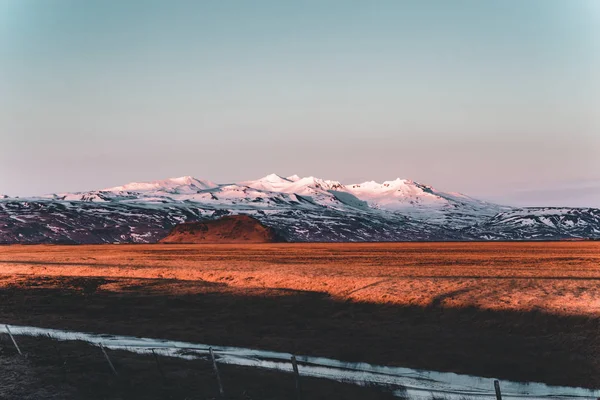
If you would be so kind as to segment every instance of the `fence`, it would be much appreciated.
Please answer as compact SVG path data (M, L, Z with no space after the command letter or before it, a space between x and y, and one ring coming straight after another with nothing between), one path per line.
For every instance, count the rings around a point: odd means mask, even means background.
M475 398L501 399L504 391L505 398L542 399L552 398L593 399L600 397L600 392L581 388L552 387L536 383L501 382L492 379L429 371L419 371L405 368L380 366L363 363L350 363L319 357L301 356L292 354L232 347L212 346L183 342L123 336L103 335L29 327L0 325L0 333L8 334L17 351L22 354L16 336L20 335L37 336L46 336L52 339L67 341L78 340L98 346L99 352L105 359L107 366L117 378L119 372L113 363L107 350L123 350L135 353L152 355L156 362L156 366L161 375L165 375L158 357L173 357L191 359L204 359L211 362L216 382L221 398L229 389L223 385L219 365L227 364L281 371L294 374L294 390L298 399L302 397L302 377L314 377L366 386L378 386L391 390L398 396L413 399L452 398L458 399Z

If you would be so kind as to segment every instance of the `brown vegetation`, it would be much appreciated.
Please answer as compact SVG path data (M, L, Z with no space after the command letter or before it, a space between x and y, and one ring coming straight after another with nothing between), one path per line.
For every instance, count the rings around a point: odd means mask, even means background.
M185 244L208 243L272 243L281 241L275 231L271 228L264 225L259 221L251 216L243 215L234 215L232 216L226 216L216 220L200 222L191 222L180 224L174 227L166 237L160 240L161 243L174 243Z
M421 306L440 305L451 307L473 306L485 309L525 311L538 310L560 314L600 316L600 242L538 242L534 243L409 243L383 244L268 244L246 245L147 245L9 246L0 247L0 274L13 274L175 279L223 283L236 288L273 288L311 291L328 293L336 299Z
M175 339L219 345L233 345L427 369L450 371L507 379L593 387L600 387L600 243L589 242L549 243L304 244L219 245L0 246L0 315L0 322Z

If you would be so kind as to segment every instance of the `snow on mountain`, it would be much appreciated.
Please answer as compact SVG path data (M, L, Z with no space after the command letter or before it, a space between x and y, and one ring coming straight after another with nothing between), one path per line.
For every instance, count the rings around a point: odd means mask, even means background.
M381 183L371 181L359 184L344 185L338 181L328 180L312 177L301 178L295 175L285 178L276 174L271 174L259 179L230 184L220 184L187 176L151 182L136 182L99 191L69 194L53 195L56 199L90 201L107 201L114 200L134 202L142 201L147 202L186 201L215 205L239 207L243 204L251 204L252 208L265 207L283 202L292 203L302 203L341 209L348 207L386 211L409 215L418 219L444 223L448 214L464 219L462 226L482 216L492 216L502 209L499 206L476 200L464 195L439 192L429 186L419 184L410 180L398 179Z
M576 238L600 238L600 209L586 208L542 207L529 207L502 212L474 228L479 235L495 239L558 239L567 237Z
M301 204L301 207L309 207L324 206L328 207L365 206L350 194L336 196L336 190L345 190L344 186L339 182L310 177L300 178L296 176L285 178L272 174L256 180L227 184L219 184L206 180L200 180L189 176L149 182L136 182L97 191L55 194L42 197L55 200L99 202L114 201L126 203L169 203L178 202L199 203L221 208L245 209L243 208L257 209L280 208L282 204Z
M148 182L134 182L119 186L87 192L61 193L43 196L41 197L58 200L69 201L103 202L112 201L134 201L139 200L149 202L155 201L160 202L169 201L179 196L192 195L212 188L216 188L218 185L210 181L204 180L199 180L189 176L173 178L163 180Z
M600 237L600 210L561 208L512 208L484 202L459 193L446 192L406 179L345 185L337 181L293 175L288 177L271 174L259 179L234 183L220 184L187 176L148 182L137 182L95 191L57 194L25 199L3 198L0 204L0 242L11 243L67 242L72 243L135 242L156 242L172 227L181 222L211 219L230 214L249 214L273 228L290 241L345 241L537 239Z
M442 224L450 223L456 226L467 226L476 222L482 218L491 216L506 208L474 199L459 193L446 193L438 191L430 186L420 184L411 180L398 179L381 183L372 181L346 186L347 190L358 198L367 202L370 207L411 216L420 220Z
M345 191L345 187L340 182L311 177L300 178L296 174L288 178L284 178L275 174L271 174L254 181L250 181L240 182L239 185L258 190L262 192L286 194L291 201L308 202L318 205L329 207L343 206L343 202L335 196L335 191Z
M215 188L219 185L207 180L200 180L187 175L182 177L174 178L150 182L134 182L124 185L101 190L107 192L150 192L170 194L183 194L196 193L199 191Z
M472 209L490 209L484 214L494 214L497 208L493 205L475 200L463 195L438 192L433 188L408 180L398 179L394 181L386 181L381 184L372 181L360 184L344 185L338 181L328 180L312 177L300 177L296 175L285 178L275 174L271 174L259 179L229 184L219 184L206 180L201 180L188 176L148 182L136 182L100 190L85 192L55 194L43 197L57 200L74 201L107 201L150 202L183 201L228 205L232 203L257 202L270 199L277 201L298 202L304 201L327 207L348 206L369 207L375 209L403 213L414 213L425 217L436 209L465 207Z
M325 180L313 177L309 177L301 178L296 175L286 178L281 177L275 174L271 174L254 181L241 182L240 185L242 185L257 189L271 192L304 194L308 195L326 191L329 190L336 190L344 187L340 182Z

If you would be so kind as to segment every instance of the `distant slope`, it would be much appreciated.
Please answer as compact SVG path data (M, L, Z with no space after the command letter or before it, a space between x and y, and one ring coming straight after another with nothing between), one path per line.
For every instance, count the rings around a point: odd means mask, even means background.
M257 180L220 184L187 176L150 182L136 182L96 191L54 194L32 198L0 198L0 243L93 243L128 242L151 243L165 237L174 226L181 223L216 219L226 215L250 215L273 229L286 241L403 241L426 240L507 240L589 238L600 238L600 210L591 208L513 208L481 201L459 193L441 192L429 186L405 179L344 185L339 182L312 177L283 177L271 174Z
M498 214L474 228L474 234L487 239L496 239L515 240L519 239L538 240L547 240L571 238L600 238L600 209L588 208L529 207L503 212Z
M262 224L258 219L245 215L232 215L213 220L202 222L188 222L175 226L166 237L160 240L161 243L270 243L283 241L275 230Z

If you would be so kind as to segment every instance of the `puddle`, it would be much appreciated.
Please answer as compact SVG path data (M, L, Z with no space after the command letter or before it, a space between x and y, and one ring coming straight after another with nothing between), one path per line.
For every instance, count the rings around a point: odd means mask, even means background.
M374 385L385 386L393 390L400 397L421 400L431 400L433 396L459 400L466 398L481 399L496 399L492 379L459 374L383 366L364 363L351 363L327 358L296 355L301 375L321 378L361 385ZM13 335L48 336L58 340L79 340L94 344L100 344L109 349L118 349L144 354L155 353L165 356L191 359L208 357L209 345L187 342L104 334L97 334L24 326L8 325ZM211 346L219 363L292 372L289 353L277 352L235 347ZM592 390L583 388L550 386L540 383L523 383L507 381L501 381L502 397L508 399L590 399L597 400L600 396L600 390ZM7 333L6 325L0 325L0 333Z

